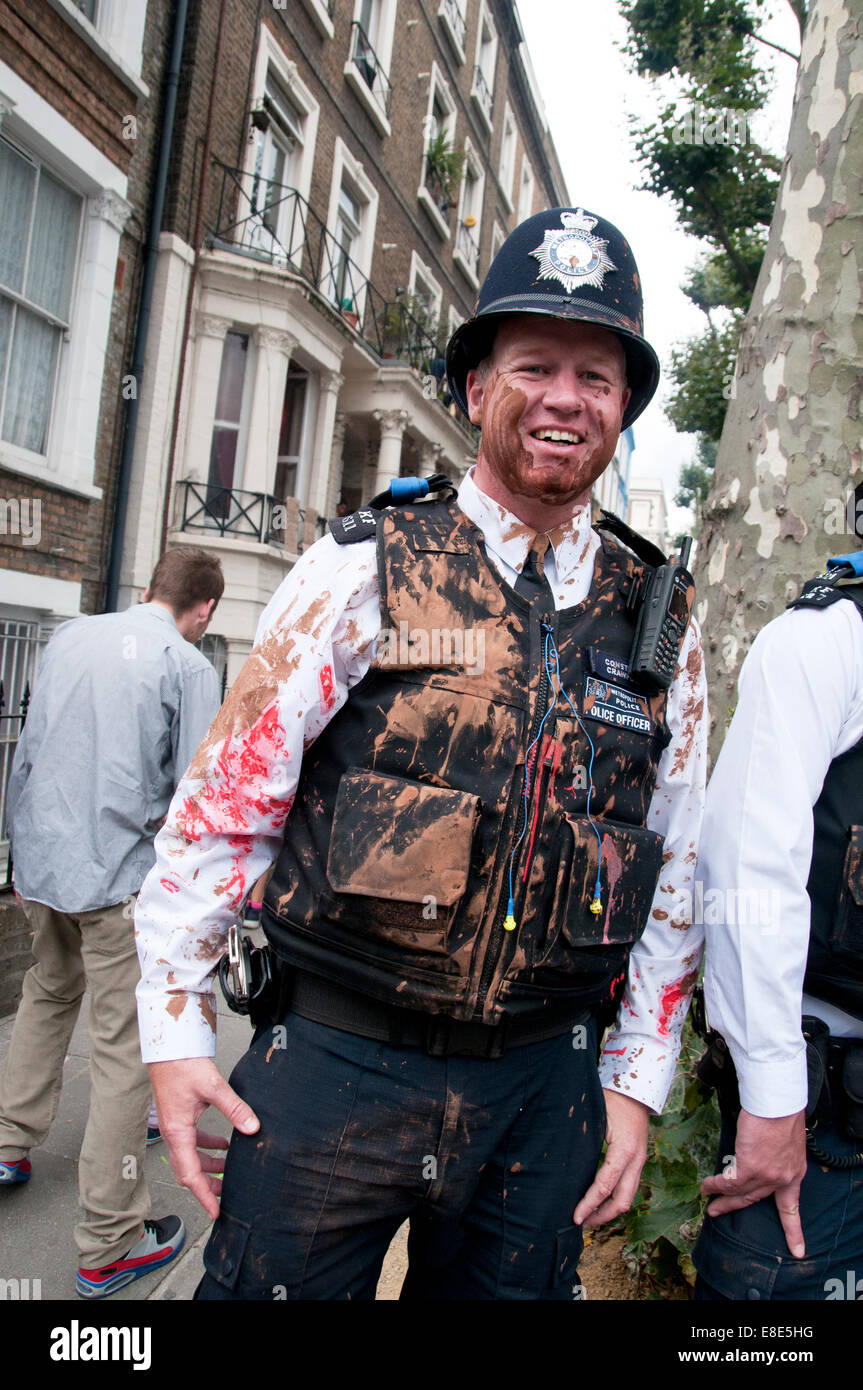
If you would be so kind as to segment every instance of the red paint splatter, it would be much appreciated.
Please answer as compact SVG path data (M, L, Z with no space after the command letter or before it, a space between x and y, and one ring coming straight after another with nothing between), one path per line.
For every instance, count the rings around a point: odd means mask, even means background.
M160 881L161 885L168 891L174 893L179 892L179 885L171 880L163 877Z
M618 1055L623 1056L626 1052L626 1047L618 1049L604 1049L602 1055Z
M332 667L328 664L320 671L319 680L321 695L321 706L322 712L329 712L335 703L334 678Z
M678 980L664 987L660 1000L660 1015L657 1025L657 1032L664 1037L668 1037L668 1027L672 1014L687 999L696 980L696 972L689 972Z

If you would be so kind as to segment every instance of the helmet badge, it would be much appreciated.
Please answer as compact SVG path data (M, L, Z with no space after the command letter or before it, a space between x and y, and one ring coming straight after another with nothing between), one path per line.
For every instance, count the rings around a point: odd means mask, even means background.
M607 254L607 240L590 235L597 219L586 214L580 207L576 212L565 211L561 214L562 228L545 231L542 244L529 253L538 259L540 266L539 279L558 279L568 293L587 285L602 290L604 274L617 269Z

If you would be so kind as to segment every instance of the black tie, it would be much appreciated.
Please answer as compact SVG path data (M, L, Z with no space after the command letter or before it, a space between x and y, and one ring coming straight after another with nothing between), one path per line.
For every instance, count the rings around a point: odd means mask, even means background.
M542 600L547 611L554 612L555 605L551 588L544 572L544 557L548 549L549 539L545 533L537 533L533 540L524 564L514 586L516 592L532 603L538 600Z

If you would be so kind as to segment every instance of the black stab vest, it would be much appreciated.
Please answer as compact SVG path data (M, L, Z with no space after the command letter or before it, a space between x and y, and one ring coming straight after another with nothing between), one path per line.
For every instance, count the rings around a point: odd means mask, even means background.
M805 992L835 1005L863 1021L863 738L830 763L814 812L813 850L807 887L811 905L811 926L804 985ZM806 587L816 595L808 600L806 592L789 606L822 608L842 599L852 600L863 618L863 583L840 586L825 594L810 584Z
M578 1011L600 1005L620 982L631 947L645 928L662 862L663 838L645 826L661 753L669 741L665 690L646 697L633 690L614 661L629 653L635 624L625 600L646 567L622 546L602 536L589 597L574 608L543 614L506 584L486 555L481 533L451 501L385 511L376 522L382 624L376 658L345 704L307 752L282 848L266 893L262 925L280 960L387 1003L492 1024L555 1009ZM590 911L599 864L602 914ZM516 927L506 931L511 883ZM555 678L551 641L559 652L560 680Z

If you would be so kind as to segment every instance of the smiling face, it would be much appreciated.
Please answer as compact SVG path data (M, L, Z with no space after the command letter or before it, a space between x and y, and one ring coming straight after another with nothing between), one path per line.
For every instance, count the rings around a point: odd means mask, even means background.
M471 421L483 429L475 476L477 486L536 530L548 530L571 517L576 507L588 500L591 486L612 460L630 393L625 380L625 355L619 338L598 325L524 314L505 321L498 330L490 358L467 375L466 391Z

